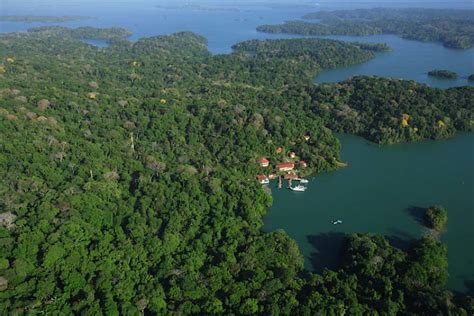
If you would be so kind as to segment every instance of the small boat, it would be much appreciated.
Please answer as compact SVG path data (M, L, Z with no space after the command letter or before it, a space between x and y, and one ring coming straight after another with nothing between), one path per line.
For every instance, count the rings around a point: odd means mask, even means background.
M309 183L309 180L305 179L300 179L300 183L304 183L305 184Z
M262 180L261 183L262 184L269 184L270 183L269 179L264 179L266 180Z
M334 222L333 220L333 225L341 224L344 223L340 220L335 220Z
M290 187L290 188L292 191L303 192L307 189L305 186L299 185L295 187Z

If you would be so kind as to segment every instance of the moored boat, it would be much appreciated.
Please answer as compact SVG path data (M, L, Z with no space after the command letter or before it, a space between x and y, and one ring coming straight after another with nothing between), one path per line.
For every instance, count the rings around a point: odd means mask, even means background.
M302 192L304 192L307 188L305 186L299 185L298 186L292 187L289 188L293 191Z

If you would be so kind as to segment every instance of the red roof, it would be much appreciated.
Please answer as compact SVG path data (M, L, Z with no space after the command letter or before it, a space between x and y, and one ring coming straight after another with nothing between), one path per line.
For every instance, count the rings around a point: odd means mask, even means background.
M267 179L267 176L263 175L257 175L257 180L262 181Z
M277 170L278 169L287 168L294 168L294 163L290 162L285 162L287 163L281 163L276 165Z
M259 159L259 163L265 164L263 163L269 163L270 162L267 158L263 157Z
M284 177L285 179L290 180L288 179L295 180L300 178L296 175L294 174L285 174Z

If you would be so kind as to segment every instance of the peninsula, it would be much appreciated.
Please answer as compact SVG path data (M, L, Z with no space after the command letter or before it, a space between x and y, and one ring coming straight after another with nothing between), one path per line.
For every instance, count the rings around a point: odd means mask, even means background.
M430 41L443 43L445 47L464 49L472 47L474 42L474 34L472 30L474 25L474 10L412 9L377 8L373 9L344 10L330 11L322 11L306 14L302 19L309 20L317 20L317 23L302 21L291 21L278 25L262 25L257 27L257 31L271 33L285 33L318 36L327 35L351 35L356 36L382 34L395 34L404 38L426 42Z

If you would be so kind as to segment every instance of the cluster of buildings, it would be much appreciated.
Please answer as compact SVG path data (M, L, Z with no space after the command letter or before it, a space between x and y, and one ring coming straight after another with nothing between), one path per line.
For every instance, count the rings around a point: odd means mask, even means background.
M293 150L288 153L288 158L294 160L287 162L283 162L276 164L273 172L268 175L262 174L257 175L257 179L261 184L265 184L269 183L269 180L275 179L281 175L286 180L298 180L300 179L297 174L296 167L297 165L299 169L305 168L308 166L307 162L303 160L296 161L297 155ZM262 168L266 168L270 167L270 161L265 157L261 157L257 162ZM282 154L284 151L284 147L276 147L276 154ZM306 143L310 140L310 136L308 134L304 134L303 138Z
M296 168L297 164L300 168L307 168L307 162L303 160L300 160L296 162L285 162L279 163L275 165L275 169L276 173L272 173L268 175L261 174L257 175L257 180L262 184L266 184L270 182L268 181L278 177L278 172L281 176L282 172L284 179L289 180L298 180L299 178L296 172ZM259 165L264 168L270 167L270 161L265 157L263 157L258 160ZM296 156L295 152L290 152L289 155L290 158L295 158Z

